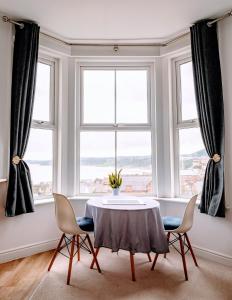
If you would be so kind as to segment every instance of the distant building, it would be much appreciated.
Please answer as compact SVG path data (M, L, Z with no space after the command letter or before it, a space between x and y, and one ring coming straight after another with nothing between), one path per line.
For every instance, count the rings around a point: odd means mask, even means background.
M205 172L205 169L209 159L206 155L202 157L193 157L190 161L189 167L183 167L187 165L182 161L180 171L180 185L181 195L184 196L189 197L194 194L200 193L202 188L203 181Z
M33 185L33 193L35 197L40 197L42 194L42 196L51 195L52 193L52 182L41 182L38 184Z
M124 192L144 193L151 193L152 191L152 179L151 175L124 175L123 178L123 182L121 187L121 191Z
M151 193L152 191L152 179L151 175L123 175L122 178L123 178L123 182L121 188L120 187L121 192L134 193ZM102 179L98 178L93 181L89 180L82 180L81 183L81 191L88 193L108 193L112 191L112 190L108 183L108 178L106 177Z

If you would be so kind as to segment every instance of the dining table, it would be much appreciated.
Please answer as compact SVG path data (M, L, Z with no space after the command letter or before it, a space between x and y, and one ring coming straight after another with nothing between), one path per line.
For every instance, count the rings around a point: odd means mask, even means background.
M150 253L152 252L160 254L169 252L168 244L160 213L160 204L152 197L127 196L122 195L118 196L100 196L89 199L86 204L85 213L85 217L93 218L94 226L94 245L97 256L101 247L109 248L114 252L121 250L129 251L131 266L132 280L135 281L135 276L134 257L135 253L147 253L150 262L151 260ZM94 261L92 261L91 268L94 266Z

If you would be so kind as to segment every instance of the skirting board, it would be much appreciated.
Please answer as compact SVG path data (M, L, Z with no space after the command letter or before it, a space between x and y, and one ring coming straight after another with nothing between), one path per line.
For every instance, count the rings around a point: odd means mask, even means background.
M232 257L207 249L194 245L192 245L195 255L208 260L215 262L220 263L227 266L231 266L232 268Z
M0 263L2 263L10 261L21 258L26 257L39 253L51 250L51 249L55 249L59 241L59 239L53 239L55 240L45 241L40 243L30 244L25 246L12 249L5 251L0 252Z
M39 253L55 249L59 241L59 239L53 239L55 240L45 241L40 243L32 244L5 251L0 252L0 263L2 263L29 256ZM193 245L194 253L198 256L209 260L229 266L232 266L232 258L231 256L227 256L217 252L211 251L211 250L199 247L200 246Z
M43 252L55 249L57 246L60 238L59 238L57 239L56 239L45 241L38 243L30 244L20 247L14 248L16 249L11 249L4 251L0 252L0 264L6 262L12 261L13 260L22 258L26 257ZM90 237L93 243L93 237L92 233L90 233Z

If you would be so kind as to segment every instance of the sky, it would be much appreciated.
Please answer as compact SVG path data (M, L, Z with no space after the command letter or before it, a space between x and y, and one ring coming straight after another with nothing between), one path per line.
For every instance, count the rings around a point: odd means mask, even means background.
M204 147L201 136L200 129L198 128L191 128L189 129L181 129L179 132L179 150L181 155L188 154L204 149Z
M38 63L37 68L37 75L36 86L34 103L33 118L33 119L38 120L49 121L50 111L50 86L51 68L49 65Z
M180 65L181 83L181 90L182 110L182 120L197 119L197 111L196 106L195 95L193 77L192 62L190 62Z
M84 70L83 80L84 84L83 100L84 104L84 123L115 123L115 115L117 123L147 123L147 70L116 70L118 71L110 70ZM115 103L115 98L116 100L116 106Z
M195 96L194 85L193 77L192 62L188 62L181 65L180 64L181 86L181 91L182 113L182 119L183 121L187 120L196 119L198 118L197 113ZM199 128L192 128L190 129L184 129L180 130L179 135L179 146L180 154L190 154L197 151L204 149L203 141L202 140L200 130Z
M80 151L81 157L115 157L115 132L88 132L84 131L86 132L81 132L81 142ZM151 155L151 133L147 131L143 132L117 132L117 156L142 156Z

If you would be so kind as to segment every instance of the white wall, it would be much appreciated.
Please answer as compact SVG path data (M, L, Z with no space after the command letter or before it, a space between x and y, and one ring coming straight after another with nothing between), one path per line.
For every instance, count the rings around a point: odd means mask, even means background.
M224 103L225 125L225 184L226 202L227 206L232 206L232 201L231 197L232 193L232 159L231 155L232 151L232 120L231 116L232 112L232 54L232 17L225 19L219 23L219 45L222 76L223 91Z
M7 173L8 169L8 155L9 157L8 150L9 141L10 123L10 96L11 80L12 46L13 42L12 38L11 27L7 23L0 22L0 179L5 177ZM2 16L0 13L0 19Z
M56 227L54 216L54 208L52 203L37 205L35 213L23 215L12 218L8 218L4 217L4 203L0 203L0 261L4 261L10 259L53 248L59 235L59 232ZM70 123L75 117L73 112L69 109L75 100L75 93L73 89L75 82L75 72L74 67L75 59L68 57L72 52L69 47L59 47L59 45L53 45L56 55L60 61L61 79L60 101L59 108L62 113L60 121L62 125L59 129L59 136L63 138L63 142L61 146L61 180L64 192L71 195L74 191L72 190L73 184L67 185L74 179L71 175L75 173L71 168L73 163L67 159L75 156L75 149L72 143L72 137L66 134L71 125ZM10 110L10 91L12 44L11 25L0 22L0 94L0 178L6 178L8 173L8 156L9 134ZM191 233L192 242L199 248L208 250L217 253L223 257L232 257L232 217L228 211L226 219L216 218L200 214L196 208L195 224ZM230 115L232 112L232 103L231 99L232 91L232 84L230 83L232 76L232 57L231 53L232 45L232 17L220 23L220 43L223 83L224 90L226 135L226 193L227 201L231 201L230 196L232 191L231 186L232 159L230 155L232 148L232 140L231 136L232 128L232 123ZM162 103L160 108L163 113L167 114L170 100L170 91L169 86L165 86L164 82L167 82L168 74L168 60L162 57L163 63L159 60L157 64L159 68L163 66L162 75L160 72L159 81L159 87L163 80L163 91L159 90L159 97L162 97ZM161 210L162 214L169 214L182 215L185 205L181 203L161 201ZM167 145L163 154L166 166L165 169L169 168L169 163L165 160L170 158L170 151L167 150L170 145L169 135L163 136L163 145ZM83 214L85 202L80 200L74 200L73 205L78 215ZM166 181L161 188L163 195L167 190L167 184L170 188L172 181L171 176L167 172L163 174ZM41 42L42 50L50 53L48 43L44 38ZM167 132L167 125L165 118L161 119L163 126L163 132ZM171 51L176 51L178 47L173 44ZM166 55L167 51L162 50L161 54ZM185 41L184 48L189 47ZM75 54L80 49L74 49ZM148 51L149 57L152 53ZM153 53L158 53L156 49ZM81 53L83 56L83 48Z

